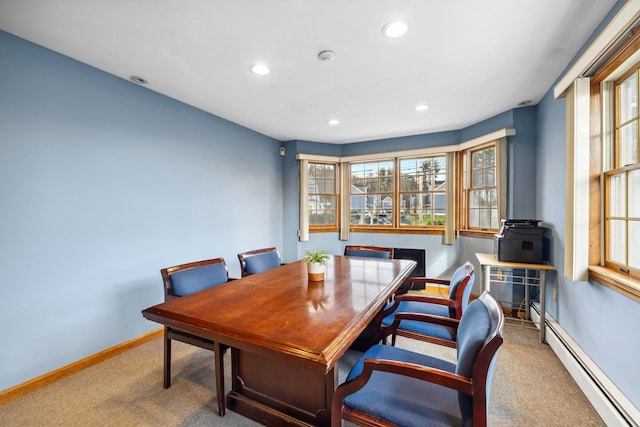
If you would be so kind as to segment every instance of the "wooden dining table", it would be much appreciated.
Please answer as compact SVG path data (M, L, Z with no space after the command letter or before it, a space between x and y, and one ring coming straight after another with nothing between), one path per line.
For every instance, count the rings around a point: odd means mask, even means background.
M309 281L305 262L298 261L144 309L143 316L152 321L206 338L231 348L232 387L226 398L228 408L265 425L325 426L330 424L332 395L338 384L338 361L383 308L393 293L409 276L416 265L415 261L338 256L331 256L326 265L325 280L318 282Z

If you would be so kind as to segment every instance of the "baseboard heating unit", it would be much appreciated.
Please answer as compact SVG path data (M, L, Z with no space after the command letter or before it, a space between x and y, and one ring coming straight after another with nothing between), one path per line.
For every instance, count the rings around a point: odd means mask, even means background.
M600 416L607 426L631 426L636 427L640 426L640 412L620 391L580 348L556 321L546 315L546 341ZM530 312L531 318L539 328L539 319L540 309L538 303L534 301Z

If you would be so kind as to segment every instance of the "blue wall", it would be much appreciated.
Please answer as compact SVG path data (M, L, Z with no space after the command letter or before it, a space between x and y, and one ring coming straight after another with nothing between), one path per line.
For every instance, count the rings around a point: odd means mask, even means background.
M279 142L11 36L0 31L0 194L3 200L0 227L0 266L4 272L0 313L7 327L0 353L0 391L155 329L156 325L143 319L139 311L162 300L159 268L196 259L225 256L232 276L239 276L236 254L243 250L274 245L281 248L285 262L300 258L305 249L324 249L331 253L342 253L344 246L337 233L313 233L309 242L298 242L298 153L343 156L454 144L506 127L516 128L516 136L508 138L508 217L537 217L553 228L552 263L562 273L565 229L565 103L548 94L538 106L510 110L462 130L344 145L320 144L302 141ZM639 372L640 336L637 332L640 306L630 299L595 282L572 282L558 274L550 276L548 311L635 405L640 408ZM427 275L441 275L463 260L475 261L474 253L493 251L491 239L458 238L454 245L442 245L442 236L368 233L352 233L350 243L427 249ZM287 149L284 158L277 155L280 144ZM554 286L558 292L557 303L550 297Z
M550 92L539 105L539 123L537 194L538 216L544 219L553 228L553 246L552 251L553 263L558 273L549 277L553 285L547 287L547 310L598 366L616 385L636 407L640 409L640 369L638 365L638 355L640 351L640 334L637 329L640 318L640 304L633 300L596 282L574 282L563 276L566 223L565 212L566 152L565 143L566 122L565 99L554 100ZM552 293L555 286L557 290L557 302L553 302Z
M298 230L298 166L294 156L299 153L335 156L349 156L459 144L504 128L516 128L516 135L507 138L508 173L507 182L508 199L507 216L511 218L535 218L535 183L536 169L535 160L537 107L525 107L503 113L458 131L451 131L341 145L312 143L304 141L290 141L286 143L288 155L294 153L284 164L284 174L290 177L290 181L284 185L285 222L288 228ZM454 245L442 245L442 235L377 233L351 233L350 241L340 241L337 233L311 233L309 242L298 242L297 233L285 231L284 244L293 258L300 258L306 250L325 250L330 253L341 254L346 244L362 244L425 249L427 275L433 277L449 274L458 265L468 260L480 268L474 253L493 251L493 240L489 239L462 237L457 239ZM482 285L478 279L474 286L474 292L479 293Z
M232 276L239 277L238 252L265 246L282 246L282 164L277 141L213 116L0 31L0 194L2 201L2 220L0 224L0 269L2 273L0 309L4 329L0 355L0 391L161 327L142 318L141 310L164 299L159 269L179 263L221 256L225 258Z

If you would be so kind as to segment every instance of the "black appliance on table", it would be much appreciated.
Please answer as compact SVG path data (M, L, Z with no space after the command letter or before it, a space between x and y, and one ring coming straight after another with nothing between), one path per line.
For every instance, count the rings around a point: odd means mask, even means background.
M540 220L528 219L503 219L501 222L500 233L494 235L494 253L500 262L514 262L536 264L550 264L551 231L548 227L539 226Z

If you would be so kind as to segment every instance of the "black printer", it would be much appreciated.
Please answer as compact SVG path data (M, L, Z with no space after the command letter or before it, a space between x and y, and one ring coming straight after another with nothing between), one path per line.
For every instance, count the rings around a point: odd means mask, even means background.
M527 219L503 219L501 222L500 233L494 235L494 253L500 262L516 262L538 264L550 264L551 230L546 227L538 226L539 220Z

